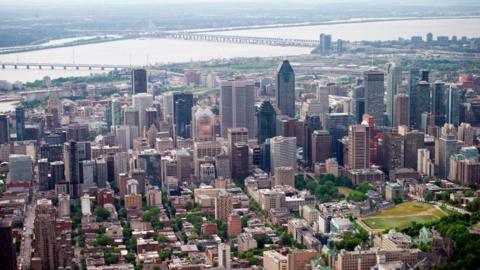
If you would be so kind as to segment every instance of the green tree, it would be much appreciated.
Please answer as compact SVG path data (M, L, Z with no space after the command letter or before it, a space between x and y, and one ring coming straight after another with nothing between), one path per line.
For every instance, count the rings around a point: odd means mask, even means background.
M96 207L96 208L94 212L97 221L100 222L108 220L108 219L110 216L110 212L106 209L102 207Z

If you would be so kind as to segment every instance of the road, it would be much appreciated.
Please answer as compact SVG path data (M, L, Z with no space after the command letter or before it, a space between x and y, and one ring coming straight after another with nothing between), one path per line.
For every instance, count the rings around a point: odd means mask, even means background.
M24 222L24 230L22 233L22 239L19 253L17 257L18 262L17 263L19 270L26 270L30 269L31 260L31 256L33 249L33 245L32 247L33 242L35 211L36 196L35 195L37 190L37 186L33 183L32 190L33 188L33 193L31 202L27 205Z

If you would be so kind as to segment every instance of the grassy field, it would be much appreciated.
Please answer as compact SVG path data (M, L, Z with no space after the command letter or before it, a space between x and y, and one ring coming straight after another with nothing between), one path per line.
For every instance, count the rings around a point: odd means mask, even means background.
M394 207L380 212L375 215L368 217L362 220L366 225L375 230L380 230L396 228L401 229L408 227L412 222L421 223L427 223L436 220L445 215L443 211L434 207L430 204L418 202L405 202Z
M338 191L339 193L345 195L343 196L347 196L351 193L355 191L354 190L347 187L338 187Z

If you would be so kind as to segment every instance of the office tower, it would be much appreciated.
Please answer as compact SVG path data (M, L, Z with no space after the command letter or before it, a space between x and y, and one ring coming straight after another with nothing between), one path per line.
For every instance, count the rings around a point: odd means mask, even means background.
M121 119L122 121L121 113L122 109L121 108L121 104L119 99L116 98L112 100L111 105L111 114L112 124L113 126L117 126L122 124Z
M127 195L132 195L139 194L139 184L137 180L135 179L129 179L127 182L126 187L126 191Z
M131 178L137 180L138 184L138 194L143 194L145 193L146 179L146 174L144 170L140 169L133 169L131 173Z
M25 136L25 108L23 107L19 106L15 108L16 124L16 132L17 136L16 140L19 141L23 141Z
M1 269L10 270L17 270L17 261L16 250L13 237L12 230L12 226L11 221L4 219L0 219L0 261L2 265Z
M296 168L296 137L286 137L278 136L271 139L270 144L270 150L271 170L274 171L278 167L289 167Z
M233 143L233 145L230 153L232 162L231 160L232 177L235 179L240 179L244 178L248 176L249 170L249 150L248 145L244 142Z
M193 158L190 152L186 149L181 149L177 150L176 156L177 164L177 177L179 181L184 182L188 182L191 180L192 174L192 168L191 164L193 163Z
M465 146L471 146L475 145L476 129L473 127L468 123L461 123L458 127L458 140L464 142Z
M108 181L108 174L107 163L105 159L101 158L97 158L95 161L95 182L99 188L105 188Z
M360 86L356 86L353 90L352 101L352 106L353 112L355 119L355 123L360 124L362 120L362 118L365 113L365 89L363 86L359 85Z
M295 170L291 167L276 167L274 171L274 179L275 177L274 185L288 185L294 187L295 187Z
M143 136L145 128L147 128L148 130L146 119L146 109L152 106L153 104L153 96L150 94L145 93L141 93L139 94L135 94L133 97L133 107L135 107L138 111L138 118L139 136Z
M427 36L426 39L427 43L432 43L433 41L433 34L429 32L428 34L427 32Z
M257 135L258 143L260 144L264 143L265 140L276 136L276 112L270 101L263 101L259 108L257 112Z
M58 198L57 214L59 218L70 218L70 196L67 194L60 194L59 193Z
M153 126L157 128L159 127L158 121L159 119L157 108L153 107L150 107L146 109L146 127L150 128Z
M436 81L432 89L432 109L431 111L433 115L434 119L434 124L437 126L443 126L446 122L446 100L447 94L445 90L445 86L444 82L440 81Z
M133 126L139 126L139 109L135 107L126 107L124 111L124 117L123 121L124 125Z
M112 101L109 100L105 105L104 120L105 118L106 126L107 130L111 130L112 124L113 126L112 119L113 116L112 111Z
M402 72L401 68L394 63L390 63L387 68L387 98L386 102L387 120L387 126L393 126L394 110L394 98L400 91L402 80Z
M146 201L148 206L150 206L163 207L162 200L162 195L161 191L157 188L153 188L155 189L151 189L146 192Z
M438 162L436 162L438 166L438 173L439 177L447 178L449 174L450 166L450 157L458 151L458 145L456 135L456 130L447 128L448 123L444 125L441 132L441 137L435 142L438 143L438 149ZM437 157L437 152L436 155Z
M329 113L329 93L330 93L329 89L327 85L319 85L317 88L317 96L319 107L320 116L322 117L326 114Z
M46 191L54 188L54 183L50 183L50 179L49 174L50 171L48 159L44 158L38 160L38 174L39 186L41 191Z
M33 179L33 162L31 156L27 155L15 154L9 155L9 177L10 181L20 181L31 182Z
M175 128L175 135L184 138L190 138L191 136L190 131L192 119L193 95L192 93L182 93L176 92L178 93L173 93L173 116Z
M309 116L307 115L304 121L304 127L303 132L304 130L304 141L303 150L304 156L303 158L306 166L310 168L313 166L312 158L312 154L313 150L312 143L313 131L321 129L321 126L320 117L316 116Z
M394 170L399 169L404 167L403 137L397 132L397 128L392 130L383 132L382 139L382 156L380 162L383 166L384 170L388 172Z
M420 73L421 81L425 81L427 82L431 81L429 79L429 72L430 74L429 70L422 69L421 71L420 69Z
M425 133L414 130L401 134L403 137L403 149L404 163L403 167L408 168L416 169L418 167L417 158L418 154L418 150L425 147Z
M384 73L380 71L365 71L364 74L364 78L365 104L365 113L371 115L374 119L377 126L384 126Z
M231 259L230 245L224 243L220 243L218 246L218 265L221 269L230 270L231 268Z
M312 137L312 156L311 161L312 159L312 164L319 163L325 163L326 159L330 158L332 154L331 145L332 147L332 137L328 131L326 130L317 130L313 132Z
M119 175L120 173L124 173L128 172L129 166L129 157L128 153L124 152L118 152L120 153L115 153L114 160L114 170L115 180L118 187L118 183Z
M263 251L263 269L266 270L287 270L288 268L288 261L287 257L281 254L274 250Z
M236 214L237 213L232 213L228 218L227 228L228 230L228 236L230 237L234 236L235 237L239 236L242 232L242 228L241 219L240 215Z
M209 108L205 107L197 107L193 111L192 129L193 137L194 141L211 141L215 139L215 134L213 133L214 129L215 116Z
M71 124L67 127L67 131L66 138L67 140L80 141L90 141L90 135L89 128L88 124Z
M409 106L410 116L409 123L411 127L416 127L417 105L417 103L418 85L420 81L420 72L418 68L411 68L409 72L408 83L408 95L410 98L410 102Z
M330 34L326 34L322 33L320 35L320 49L321 53L326 53L330 51L331 49L332 37Z
M409 111L410 107L410 99L408 95L404 94L398 94L394 96L393 109L393 119L392 126L395 128L402 125L409 126L410 115Z
M321 255L315 250L296 249L289 252L287 256L288 266L288 270L303 270L307 268L307 265L310 265L312 260L313 260Z
M227 128L247 128L250 139L255 136L255 108L254 104L255 100L255 93L254 84L252 81L238 80L233 81L226 81L222 83L220 94L220 111L221 133L222 137L227 137Z
M80 162L80 179L83 179L82 188L84 191L97 186L96 182L95 181L95 162L92 160L85 160Z
M349 137L348 144L348 163L349 169L361 169L369 167L370 155L369 137L368 126L362 125L350 125L348 131L349 129L348 136Z
M227 131L227 141L228 145L227 146L230 153L231 151L231 150L234 144L239 143L247 143L248 141L248 130L245 128L229 128Z
M134 95L140 93L147 93L147 73L146 69L133 69L132 72L132 82L131 80L132 88L132 94Z
M88 160L89 160L92 158L91 151L91 142L89 141L80 141L78 142L77 143L77 149L78 153L79 161Z
M215 218L220 220L223 222L227 222L228 218L232 212L233 210L233 199L231 195L229 194L219 194L215 199Z
M64 148L65 173L65 179L67 183L68 181L69 187L69 193L72 199L77 199L80 195L80 182L79 173L80 175L79 166L79 158L77 146L77 142L73 141L65 143Z
M457 86L453 84L448 85L447 96L446 112L447 113L446 118L447 123L452 124L456 126L458 126L460 121L460 94L459 90Z
M9 122L9 118L7 115L3 114L1 114L0 117L0 144L4 144L9 143L10 139Z
M422 149L418 149L417 156L417 171L422 175L430 176L433 177L435 173L435 165L433 161L431 160L430 156L430 152L428 149L424 148Z
M64 162L62 161L55 161L50 163L50 176L51 180L54 185L62 183L65 181L65 169Z
M223 153L219 155L214 158L217 178L223 178L227 179L232 177L232 172L230 163L230 159L229 155Z
M415 118L415 128L420 129L421 127L422 117L422 113L429 112L430 112L430 85L428 82L424 81L420 81L417 86L417 92L415 100L415 111L413 112L409 112L415 114L413 117ZM411 101L412 103L412 98Z
M56 232L55 223L56 213L55 208L50 200L44 199L39 199L37 203L35 210L34 230L35 238L35 251L37 255L41 258L42 270L52 269L56 269L56 256L55 252Z
M261 169L268 173L271 171L271 155L270 151L271 147L271 139L267 139L262 146L262 162Z
M290 117L295 117L295 73L288 60L284 60L277 69L276 80L276 104L277 108L281 111L281 113Z

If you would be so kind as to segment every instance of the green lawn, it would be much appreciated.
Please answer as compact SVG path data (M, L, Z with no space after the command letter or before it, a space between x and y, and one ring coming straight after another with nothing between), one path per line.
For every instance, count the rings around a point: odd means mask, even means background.
M413 202L408 202L397 205L393 208L388 209L369 217L363 219L364 223L371 228L376 230L380 230L396 228L402 229L408 227L412 222L421 223L427 223L436 220L445 215L442 211L427 203Z
M356 191L352 189L347 187L338 187L338 191L339 193L345 195L343 196L347 196L353 192L354 192Z

